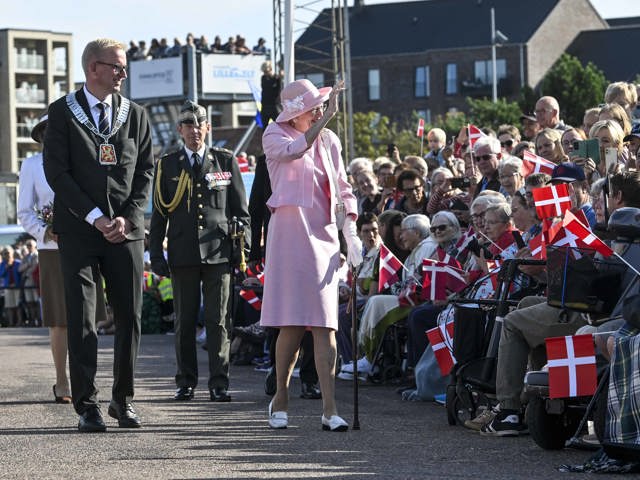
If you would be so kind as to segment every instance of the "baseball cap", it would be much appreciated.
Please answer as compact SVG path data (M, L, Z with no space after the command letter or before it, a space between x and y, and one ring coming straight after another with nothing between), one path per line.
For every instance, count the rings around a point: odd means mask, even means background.
M630 134L624 137L623 141L626 142L630 141L631 139L635 137L640 138L640 123L636 123L632 128Z
M180 113L178 120L179 123L184 123L199 124L203 122L207 121L207 112L205 108L192 101L187 100L181 108Z
M537 119L534 115L530 114L522 114L520 117L520 121L527 120L534 121L532 122L537 122Z
M582 168L574 163L570 162L564 162L559 164L554 167L552 174L551 182L563 182L570 183L576 181L584 181L586 177Z

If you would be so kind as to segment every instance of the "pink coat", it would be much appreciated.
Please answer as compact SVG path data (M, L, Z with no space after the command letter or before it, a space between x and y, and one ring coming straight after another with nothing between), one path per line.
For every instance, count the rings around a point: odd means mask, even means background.
M266 155L273 195L267 200L267 206L272 209L285 205L311 208L314 192L314 186L313 177L314 173L313 148L307 146L305 135L285 123L272 122L266 129L263 138L263 148ZM341 155L341 145L337 136L330 130L324 129L316 142L324 142L330 153L330 158L333 162L337 174L340 196L344 202L347 213L357 216L357 201L348 182ZM335 222L335 191L333 182L330 181L332 222ZM328 155L322 155L326 172L330 175ZM319 149L326 153L322 143Z

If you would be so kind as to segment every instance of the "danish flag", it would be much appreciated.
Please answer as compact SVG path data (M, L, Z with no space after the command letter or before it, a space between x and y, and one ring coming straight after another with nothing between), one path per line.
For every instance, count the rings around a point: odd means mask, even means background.
M553 170L556 165L552 162L545 159L537 155L526 149L523 152L523 175L525 178L532 174L537 173L544 173L550 175L552 174Z
M417 133L416 131L416 136L421 137L423 137L424 133L424 119L422 118L420 118L418 124Z
M253 290L247 290L241 289L239 292L240 296L244 299L256 310L260 311L261 309L262 303L260 299Z
M591 334L549 338L545 339L548 361L550 398L561 398L593 395L596 391L597 379L595 351Z
M457 243L455 247L457 251L456 258L463 254L466 251L468 246L476 237L474 230L471 225L466 232L461 236Z
M543 219L551 217L562 216L565 211L571 208L571 199L569 195L567 184L560 184L534 189L532 193L534 198L536 210L539 217Z
M432 300L446 300L447 296L447 290L455 292L459 292L467 286L467 282L459 272L461 271L460 265L454 258L453 260L447 253L441 261L437 261L429 259L423 259L423 270L425 274L422 290L422 295L424 299Z
M443 377L449 374L452 368L456 364L456 360L453 354L454 320L446 323L426 331L426 333Z
M582 223L571 211L566 211L562 224L565 229L566 230L577 237L580 241L590 248L592 248L605 257L609 257L613 254L613 250L600 239L591 232L589 228Z
M383 244L381 244L380 249L379 276L379 292L389 287L394 283L399 281L398 270L404 266L401 261Z
M245 173L250 171L249 169L249 165L248 160L246 157L242 156L237 156L236 159L238 163L239 167L241 173Z
M488 136L477 127L475 125L469 124L468 127L468 132L469 144L472 149L477 141L480 137L481 138Z
M529 249L533 258L538 259L546 259L546 251L544 235L541 231L541 233L534 237L530 239L529 244L528 242Z

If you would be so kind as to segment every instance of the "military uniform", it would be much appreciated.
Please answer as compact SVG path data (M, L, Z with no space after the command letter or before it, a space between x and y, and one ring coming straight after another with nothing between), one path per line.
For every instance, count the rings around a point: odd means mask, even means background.
M176 383L179 389L185 387L195 388L198 379L195 328L200 309L201 291L203 298L210 375L208 385L214 400L213 389L228 389L230 319L227 314L230 285L230 265L232 250L228 221L234 216L245 225L249 224L246 195L238 165L229 150L213 148L205 151L200 168L194 167L185 149L163 156L157 164L154 191L154 205L150 229L150 255L155 272L164 260L162 244L166 233L168 240L168 264L171 274L176 315L176 346L177 366Z

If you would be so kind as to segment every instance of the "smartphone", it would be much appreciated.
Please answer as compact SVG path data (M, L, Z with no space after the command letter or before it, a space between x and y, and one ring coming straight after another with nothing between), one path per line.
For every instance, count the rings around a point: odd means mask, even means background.
M466 177L456 177L450 179L450 184L452 188L458 188L462 189L469 188L470 186L470 179Z
M387 154L390 159L393 155L393 153L397 146L393 143L387 145Z
M516 230L512 230L512 235L519 250L525 247L526 245L522 237L520 232Z
M609 172L611 168L617 164L618 160L618 149L608 147L604 149L604 154L606 171Z
M598 139L590 139L586 140L575 141L573 145L573 150L570 155L572 157L591 158L597 166L600 162L600 148Z

